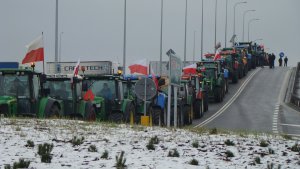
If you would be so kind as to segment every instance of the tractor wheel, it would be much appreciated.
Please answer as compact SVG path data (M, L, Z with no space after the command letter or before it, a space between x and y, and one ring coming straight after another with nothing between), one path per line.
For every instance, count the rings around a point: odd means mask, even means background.
M47 117L52 118L59 118L60 114L60 110L58 105L57 104L53 104L50 109L49 113Z
M221 102L221 101L222 95L221 97L222 93L221 92L221 88L220 87L216 87L214 91L214 98L215 102Z
M234 71L232 77L232 83L238 83L238 76L236 71Z
M96 110L94 106L92 105L90 105L86 107L85 116L85 120L90 121L96 121Z
M184 113L184 125L188 125L192 124L192 116L191 107L189 105L185 105L183 109Z
M109 121L118 123L122 122L123 118L123 113L119 112L111 112L109 116Z
M201 118L203 114L202 109L202 101L200 100L196 100L196 103L194 105L194 118L197 119Z
M125 113L123 117L123 121L127 123L131 122L130 121L130 118L133 118L133 122L135 121L134 117L135 119L135 109L134 104L129 103L131 104L127 106L125 112Z
M225 82L225 93L228 93L228 86L229 88L228 83L228 79L226 79Z
M2 115L3 113L4 117L8 117L9 113L8 114L9 109L8 111L8 105L7 104L1 105L0 106L0 115Z
M159 125L159 121L162 119L160 119L161 113L161 109L159 108L152 108L151 106L152 112L151 110L152 116L152 124L158 126Z

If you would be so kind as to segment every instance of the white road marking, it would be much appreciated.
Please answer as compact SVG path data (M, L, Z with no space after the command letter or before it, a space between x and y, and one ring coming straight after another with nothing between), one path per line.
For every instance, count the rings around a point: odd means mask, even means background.
M213 115L201 123L195 126L194 127L194 128L201 127L205 126L207 124L216 118L224 112L236 99L241 93L249 82L257 72L261 70L261 68L260 68L256 70L248 77L249 78L245 80L238 90L230 100L225 104Z

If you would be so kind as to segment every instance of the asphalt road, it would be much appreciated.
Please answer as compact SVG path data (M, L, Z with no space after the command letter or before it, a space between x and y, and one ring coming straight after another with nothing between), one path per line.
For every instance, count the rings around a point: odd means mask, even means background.
M277 67L273 69L266 68L258 68L249 72L247 76L240 80L238 84L234 84L230 85L230 92L226 95L225 100L221 103L213 103L209 105L209 110L202 119L195 121L194 122L195 127L218 128L234 130L246 130L264 132L278 132L278 130L282 131L280 127L281 122L279 117L281 117L280 110L281 110L280 101L281 94L284 89L282 88L285 79L289 68Z

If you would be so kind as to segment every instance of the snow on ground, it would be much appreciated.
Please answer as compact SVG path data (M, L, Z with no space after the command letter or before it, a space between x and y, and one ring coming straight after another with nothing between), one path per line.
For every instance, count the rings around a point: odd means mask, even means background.
M64 168L115 168L116 158L123 150L125 154L127 168L140 169L165 169L170 168L174 169L211 168L209 169L220 168L220 169L227 168L237 169L244 168L267 168L267 165L273 163L276 168L279 164L283 168L300 168L300 153L291 151L293 145L298 144L296 140L287 140L279 136L263 134L226 133L220 134L210 134L206 131L204 132L200 130L198 132L181 129L171 129L156 127L131 126L123 124L101 123L91 123L73 120L10 119L0 119L0 168L4 168L6 164L12 164L22 158L31 161L30 168L47 168L51 169ZM53 143L54 147L52 153L53 157L51 163L42 163L38 153L38 145L45 143ZM155 144L155 150L148 150L146 146L151 138L155 136L159 137L159 144ZM75 136L78 137L84 136L84 143L74 147L69 141ZM169 151L175 148L178 150L180 157L168 157ZM34 148L25 147L27 140L31 140L36 144ZM88 152L89 145L95 145L99 152ZM109 154L109 159L101 159L100 157L106 149ZM269 143L269 147L260 147L261 140L265 140ZM228 146L223 143L228 139L234 142L235 146ZM226 158L225 153L229 149L235 156ZM198 166L188 164L193 159L198 160L199 164ZM199 142L199 147L195 149L192 145L193 142ZM255 158L260 158L262 164L255 164ZM274 154L270 153L270 149L274 150Z

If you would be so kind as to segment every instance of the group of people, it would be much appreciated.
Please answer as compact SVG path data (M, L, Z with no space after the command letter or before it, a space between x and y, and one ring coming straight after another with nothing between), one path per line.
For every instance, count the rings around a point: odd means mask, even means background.
M274 68L275 60L276 58L274 53L270 54L268 54L268 61L270 69ZM283 60L282 57L279 57L278 62L279 62L279 66L281 67L284 60L284 67L288 67L287 66L288 59L286 55Z

